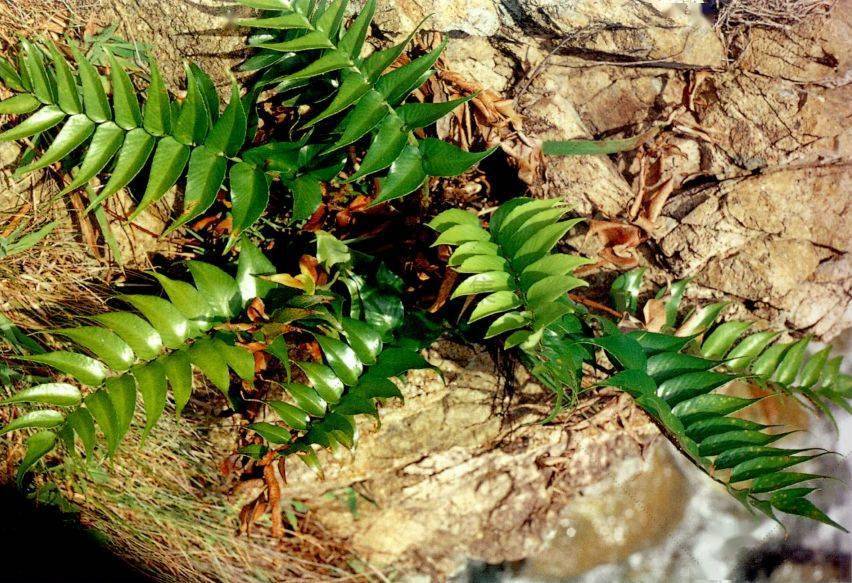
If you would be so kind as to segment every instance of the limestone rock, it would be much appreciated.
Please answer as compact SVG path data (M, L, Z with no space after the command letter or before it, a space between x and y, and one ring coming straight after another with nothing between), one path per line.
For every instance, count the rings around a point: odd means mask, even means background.
M549 406L549 397L522 375L508 415L501 415L494 395L500 384L488 355L443 341L430 350L429 359L443 370L447 384L438 383L433 372L412 373L405 388L405 406L394 405L383 410L381 430L361 424L362 436L356 453L335 463L326 456L323 480L295 461L288 466L288 483L283 496L292 498L307 497L314 501L316 516L334 535L350 537L357 553L374 564L423 570L424 560L438 575L458 572L470 557L492 563L523 559L543 546L567 497L599 480L623 459L634 456L657 435L656 429L625 395L607 398L608 403L586 422L547 426L534 423ZM351 486L359 493L356 516L335 494ZM628 431L609 431L616 426L626 427Z
M559 528L544 550L531 557L524 564L521 576L534 580L563 580L579 576L600 565L621 563L635 553L655 546L665 541L682 518L689 495L689 484L665 444L658 442L644 459L627 460L614 467L610 477L587 489L563 510L559 518Z
M501 36L509 42L526 42L523 38L546 42L569 38L576 40L570 46L629 60L662 60L690 65L716 66L723 64L722 44L714 33L710 22L693 7L660 0L629 2L618 0L478 0L471 1L445 0L430 3L419 0L400 0L380 9L377 16L377 23L382 30L394 34L408 33L425 15L433 14L424 27L436 31L486 37Z
M424 18L431 15L425 26L430 30L445 32L457 32L477 36L490 36L498 31L500 24L496 0L471 0L464 2L456 0L437 0L433 1L415 0L400 0L394 2L382 3L377 11L376 22L383 31L408 34Z
M689 196L704 200L680 217L675 203L670 208L678 225L660 239L660 249L664 261L677 277L696 276L696 283L736 298L746 298L758 303L756 314L777 323L830 338L852 323L849 310L852 305L849 255L852 239L847 225L850 203L848 194L852 181L848 166L830 166L779 171L738 180L723 181L719 186L693 192Z

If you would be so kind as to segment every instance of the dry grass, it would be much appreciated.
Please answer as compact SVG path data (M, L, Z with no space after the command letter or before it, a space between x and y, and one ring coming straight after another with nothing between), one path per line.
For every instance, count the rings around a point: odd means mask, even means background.
M17 236L31 233L54 220L59 224L49 235L28 250L3 257L0 261L0 310L16 324L29 329L37 328L50 323L54 326L76 313L100 311L109 283L122 273L114 266L100 260L83 236L73 208L69 208L69 198L57 196L59 187L51 172L37 172L22 178L14 176L13 169L21 148L14 144L0 144L0 236L7 238L17 231Z
M0 0L0 38L6 46L15 44L19 33L24 31L30 36L41 35L58 39L71 28L84 26L103 0Z
M219 450L204 427L170 419L163 420L149 436L145 445L139 445L138 434L130 435L114 462L87 476L81 475L72 482L73 498L83 507L83 520L89 526L105 534L116 552L158 580L211 582L222 581L260 582L273 581L317 581L363 579L353 573L346 563L351 558L343 541L333 540L306 515L300 522L300 529L277 541L268 536L268 518L263 518L251 536L237 535L239 509L229 503L226 493L227 484L217 469L225 452Z
M108 462L99 456L87 465L83 460L65 455L52 472L36 477L39 484L54 483L69 501L79 507L81 524L103 535L106 546L154 581L214 583L227 580L251 583L313 581L366 581L383 579L353 557L345 540L333 538L313 520L310 511L299 516L298 530L289 530L281 540L269 537L269 517L260 518L250 536L238 535L240 509L235 499L233 505L227 494L230 484L218 470L220 461L231 449L228 428L206 426L198 421L176 420L172 414L164 416L142 445L139 440L143 418L139 412L136 426L126 438L115 457ZM0 441L0 483L12 482L15 466L24 452L23 435L16 433ZM0 408L0 425L11 411ZM370 574L357 574L366 569Z
M729 48L736 47L744 38L749 29L756 27L779 29L783 30L795 25L812 16L820 14L827 15L834 8L835 0L716 0L718 11L716 22L716 29Z
M5 257L0 260L0 311L16 324L29 329L36 329L49 324L54 326L78 313L101 311L108 282L121 273L115 268L98 260L91 252L87 244L81 241L79 228L71 221L69 212L61 200L52 200L50 193L55 191L55 187L43 181L32 181L30 188L18 193L13 203L0 212L0 236L7 236L17 228L23 228L22 234L32 232L51 221L58 221L59 225L40 243L26 251ZM15 191L7 188L0 195L0 199Z

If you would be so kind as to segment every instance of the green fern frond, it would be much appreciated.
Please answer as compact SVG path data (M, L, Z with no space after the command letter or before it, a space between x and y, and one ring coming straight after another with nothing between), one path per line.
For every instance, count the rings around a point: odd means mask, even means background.
M63 350L18 357L22 360L50 367L87 388L86 394L76 385L64 382L51 382L23 389L0 403L6 405L28 403L58 407L32 410L16 418L0 432L37 428L45 430L32 437L33 443L18 473L20 479L35 462L48 452L49 433L59 437L70 453L76 451L76 439L80 440L89 458L95 449L97 426L106 441L108 455L113 455L130 427L136 406L136 393L141 394L146 420L143 437L153 428L163 413L170 387L178 416L189 400L193 386L194 368L227 396L231 383L230 370L248 383L254 379L254 359L251 352L237 344L233 336L217 329L217 325L232 321L266 284L255 275L272 272L271 265L248 240L243 240L236 279L215 266L200 262L189 262L193 283L174 280L155 273L168 298L149 295L124 295L118 297L135 311L110 312L90 317L92 325L50 331L78 345L80 351Z
M559 220L570 209L557 199L539 199L517 198L502 205L492 216L488 229L483 228L479 218L475 214L457 209L446 210L431 221L428 226L441 233L433 245L448 245L456 248L448 262L449 266L465 276L451 296L455 298L481 294L488 294L477 302L468 320L472 323L482 319L498 316L491 324L484 335L485 339L510 333L504 342L505 349L517 346L528 349L538 346L546 329L566 315L577 311L577 306L566 295L570 291L588 284L570 273L590 261L577 256L551 252L555 246L581 219Z
M674 343L670 349L660 350L660 338L648 332L636 331L626 335L616 332L599 339L606 340L604 348L622 370L600 384L621 388L633 396L638 404L657 422L666 436L696 465L727 488L729 492L748 507L758 510L776 520L773 510L806 516L843 529L803 497L783 488L799 483L824 478L818 475L785 471L825 454L812 449L786 449L770 445L791 433L749 420L742 413L761 399L730 396L719 391L732 382L744 378L743 374L724 371L719 361L680 351Z
M341 445L349 450L355 448L358 438L355 416L365 414L378 418L377 402L393 398L402 398L402 394L392 379L404 375L408 370L430 367L417 350L407 347L383 345L378 333L363 321L344 318L340 323L344 329L339 337L317 335L316 339L322 348L323 362L294 362L306 382L289 382L283 386L287 400L273 400L268 403L279 419L278 423L262 423L249 426L271 444L283 446L276 450L282 456L298 453L309 466L317 467L313 445L333 449Z
M583 363L591 357L582 343L584 327L578 315L585 313L584 309L568 298L568 292L586 285L585 281L572 275L573 270L591 261L574 255L551 252L557 244L581 219L560 220L569 209L557 199L515 198L501 205L491 218L486 230L475 214L457 209L446 210L431 221L428 226L441 233L433 245L448 245L456 248L448 261L449 267L465 276L451 298L488 294L476 302L468 321L472 323L495 317L483 335L485 339L502 337L504 349L520 347L520 358L535 377L556 394L557 400L549 420L559 412L566 398L573 399L579 390Z
M801 395L833 421L828 402L833 403L849 411L852 395L851 376L840 373L841 356L831 357L831 347L826 347L809 356L807 351L812 339L808 336L795 342L779 342L780 333L769 330L747 333L754 323L742 321L718 322L727 303L723 302L712 303L691 311L681 322L677 323L677 314L688 280L681 280L660 291L657 298L664 301L667 334L660 335L646 332L633 332L646 349L665 339L694 355L717 362L716 370L741 374L761 384L786 393ZM619 276L613 284L611 292L618 307L620 296L626 294L633 298L623 311L635 312L638 290L641 285L643 270L637 269Z
M351 272L348 251L341 242L325 233L317 237L317 256L324 265L335 265L337 277L351 293L347 315L343 315L342 298L329 289L319 289L316 296L304 295L297 312L282 310L272 315L272 323L298 323L299 328L316 342L323 359L317 361L290 361L284 337L266 338L268 352L284 363L289 375L283 389L285 400L272 400L267 403L278 418L278 422L262 422L250 426L281 456L296 454L311 467L321 470L314 446L335 449L340 446L353 450L358 438L355 416L366 414L378 418L377 402L404 397L392 379L400 378L411 369L432 368L419 352L423 345L402 337L401 330L405 319L399 297L389 295ZM336 246L333 261L329 256L330 238ZM289 370L299 379L292 380ZM258 453L269 451L267 446Z
M631 394L639 405L655 419L669 439L699 467L725 486L739 501L775 519L774 511L806 516L843 529L805 498L812 488L788 488L793 485L823 479L818 475L789 470L826 453L815 449L789 449L771 445L791 433L747 419L748 407L761 400L731 396L721 391L737 379L755 381L788 393L800 393L831 415L823 399L828 398L847 408L850 394L848 376L838 374L840 358L828 360L830 348L823 349L810 358L805 355L810 338L790 343L775 342L779 334L769 331L743 335L751 323L735 321L715 324L726 303L713 303L694 311L677 327L677 311L686 282L677 282L659 294L659 298L670 298L666 303L668 334L637 330L625 334L612 328L598 342L622 370L600 384L619 387ZM620 276L613 286L613 298L635 297L641 284L641 270ZM626 301L627 311L636 311L635 301Z
M385 72L402 55L414 32L402 43L362 57L363 48L376 7L376 0L368 0L347 29L341 23L349 0L338 0L328 3L302 2L257 2L253 0L238 0L243 4L269 12L271 16L241 20L244 26L272 31L271 37L255 43L261 56L271 52L287 56L277 60L265 56L275 74L265 73L263 83L274 84L279 91L303 91L308 83L334 76L324 97L329 103L305 124L303 128L311 128L334 117L345 114L326 136L312 136L312 143L322 144L318 156L329 156L364 138L370 137L366 153L358 168L349 178L350 183L387 169L387 174L379 180L378 203L400 198L420 188L429 177L447 177L459 175L493 152L493 148L477 153L464 151L451 144L432 138L420 139L415 132L434 123L474 96L443 103L404 103L407 97L434 74L433 67L445 45L392 71ZM318 56L304 60L289 60L289 55L315 52ZM323 100L309 92L311 105Z
M76 344L81 351L53 351L18 358L48 366L78 383L54 381L24 388L0 403L4 405L33 404L42 407L27 411L10 422L0 433L36 429L24 464L19 468L19 479L59 442L74 454L79 439L89 459L95 453L99 428L111 457L129 429L135 413L137 392L141 395L146 420L142 438L153 428L165 410L170 389L178 416L189 400L193 387L193 370L197 370L229 399L232 372L246 384L255 378L255 358L228 330L253 298L265 299L271 315L262 325L250 326L246 333L285 366L284 399L267 401L280 421L255 423L249 427L265 440L261 454L273 447L278 456L296 454L312 467L320 467L313 446L354 448L357 438L355 415L378 415L377 402L403 397L393 380L411 369L431 367L418 351L423 345L399 337L403 321L401 301L367 285L343 262L333 280L344 277L352 294L347 317L343 315L343 299L326 286L310 286L308 291L295 294L272 294L275 268L249 240L242 239L236 279L215 266L195 261L187 263L193 284L154 274L168 298L145 295L117 296L135 312L111 312L90 317L93 325L50 331ZM291 332L300 343L308 334L323 356L319 361L291 360L288 343ZM318 237L318 253L325 261L329 242ZM374 325L378 316L384 324Z
M268 197L268 189L252 164L239 161L236 157L246 142L247 118L236 84L232 86L231 99L222 111L212 80L194 64L187 67L187 96L181 103L170 98L154 60L150 60L150 79L144 104L140 106L136 90L129 75L110 54L110 77L104 77L76 47L70 46L78 68L74 70L54 45L49 45L50 67L41 48L22 39L19 70L4 62L4 82L18 94L0 103L0 112L29 116L0 135L0 141L13 141L39 136L46 137L46 150L37 160L18 169L18 173L26 173L62 161L72 161L77 166L73 179L61 192L65 193L85 186L108 168L110 177L89 206L90 210L128 185L146 167L150 167L145 188L131 219L159 200L181 179L187 180L183 212L172 229L198 216L213 204L228 175L234 211L235 235L256 219L258 203ZM59 128L52 138L45 132Z

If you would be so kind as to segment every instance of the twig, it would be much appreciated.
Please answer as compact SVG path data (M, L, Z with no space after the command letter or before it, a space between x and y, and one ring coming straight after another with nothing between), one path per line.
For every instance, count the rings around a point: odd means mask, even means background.
M8 238L16 229L17 225L20 221L29 211L31 207L31 202L25 202L20 211L10 221L7 227L0 236L4 238Z
M569 298L573 300L596 310L601 311L620 319L622 314L605 305L585 297L568 293Z
M574 39L576 35L570 35L561 40L525 77L523 84L517 90L513 99L513 107L517 107L519 100L528 89L531 84L540 74L550 59L570 41Z

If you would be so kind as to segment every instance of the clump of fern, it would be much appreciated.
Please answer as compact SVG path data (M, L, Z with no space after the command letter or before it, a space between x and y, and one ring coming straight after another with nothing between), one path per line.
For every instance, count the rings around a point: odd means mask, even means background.
M695 311L676 327L678 307L686 281L673 284L665 304L666 324L663 331L623 330L617 322L590 314L567 297L565 293L586 283L570 274L586 260L551 250L578 220L559 221L567 210L559 201L519 199L506 202L492 216L486 229L475 214L455 209L439 214L429 225L440 233L434 244L455 247L447 265L464 276L452 297L485 294L474 303L468 322L495 317L482 337L502 336L504 349L515 348L536 378L557 394L557 406L548 421L553 419L565 394L579 392L583 364L598 365L595 352L602 351L615 368L599 385L614 386L629 393L684 455L747 506L776 519L774 511L809 517L844 530L805 497L816 488L799 484L819 481L825 476L788 470L827 453L814 449L786 449L772 445L790 433L746 419L740 413L758 400L730 396L719 391L738 379L752 379L785 392L802 395L826 413L828 400L848 410L852 389L849 376L839 374L840 357L829 359L828 347L807 359L808 338L792 343L775 343L778 333L760 332L741 337L750 325L742 322L728 322L713 326L725 304L712 304ZM635 311L641 272L631 272L620 277L612 287L616 307L625 312Z
M181 225L203 213L211 206L227 174L235 202L235 229L237 233L256 219L255 199L262 198L253 169L235 158L247 141L247 115L235 83L232 87L230 103L222 110L212 81L198 66L187 67L187 97L180 103L169 96L154 60L149 63L150 82L142 106L131 78L118 61L110 55L110 74L105 78L73 44L70 48L77 66L74 70L55 44L48 45L47 51L23 39L17 59L17 67L0 60L3 82L17 94L0 103L0 113L28 116L0 135L0 142L32 138L47 148L42 155L16 171L23 174L60 162L73 166L73 178L62 192L66 193L84 186L109 167L110 177L90 203L90 210L129 185L146 167L150 167L144 189L131 220L162 197L182 178L186 179L183 212L175 224Z
M353 259L348 247L328 233L320 231L317 235L316 266L309 259L303 262L299 275L275 274L265 279L300 293L285 300L272 294L266 298L266 308L270 313L253 337L283 365L284 375L280 386L285 400L269 400L268 405L278 418L277 422L260 422L249 426L265 439L265 445L245 451L260 458L271 451L277 458L296 454L311 467L320 469L315 447L355 449L357 441L356 415L380 416L377 404L403 395L393 379L402 379L409 370L430 367L419 351L426 346L418 337L406 331L406 311L397 292L369 282L353 268ZM312 346L308 353L322 355L316 361L291 357L289 348Z
M238 0L261 13L240 23L254 31L250 41L256 52L242 66L257 73L245 93L233 81L228 102L223 108L211 78L193 64L187 67L186 97L178 100L169 94L152 59L143 102L125 65L108 54L108 76L72 46L73 68L58 47L22 41L14 61L0 60L0 77L14 95L0 103L0 113L19 116L17 124L0 134L0 141L30 140L31 152L42 152L18 170L21 174L59 163L72 175L63 193L87 186L99 175L110 176L90 200L91 210L144 175L133 219L177 185L182 186L181 211L170 228L176 229L206 212L226 189L230 208L230 247L240 245L235 275L208 263L189 262L192 283L154 274L166 296L129 294L116 297L129 309L87 317L87 325L50 331L76 345L75 350L31 351L18 359L56 370L58 377L26 387L2 402L6 405L34 405L0 431L32 430L18 479L60 443L70 455L95 456L101 433L107 456L115 453L133 420L138 392L146 416L144 435L158 422L171 398L179 415L190 397L196 372L220 389L233 409L241 408L242 389L251 388L268 357L278 361L280 398L264 398L274 417L249 426L262 439L243 453L267 459L295 454L317 468L317 448L356 447L358 415L377 415L381 401L402 396L394 381L411 369L429 366L418 351L424 345L407 335L404 304L397 294L373 285L346 245L321 230L316 235L316 257L304 257L297 275L281 273L244 234L266 213L274 183L288 193L293 204L279 213L298 223L314 216L327 189L353 186L378 205L427 188L432 178L460 175L493 151L468 152L429 136L423 130L476 95L444 103L411 103L410 95L431 77L444 45L405 64L398 63L409 42L370 52L365 43L377 3L369 0L346 26L347 0ZM715 323L723 306L712 303L676 324L683 281L660 293L666 321L659 331L640 329L592 314L568 294L587 284L572 273L588 259L552 251L580 219L563 219L569 209L559 201L518 198L501 205L484 225L479 216L455 208L440 214L429 225L439 233L435 244L454 248L448 266L464 276L452 298L467 297L472 309L468 320L485 340L500 339L503 349L515 351L537 380L557 395L552 420L563 404L581 393L584 367L594 366L608 375L601 383L629 392L683 454L747 506L775 518L774 511L806 516L841 528L806 498L822 476L789 470L824 453L780 448L774 444L787 434L741 416L754 401L721 393L731 382L744 378L799 396L826 413L831 403L849 409L850 382L826 349L807 359L808 339L780 344L770 331L746 335L747 323ZM290 121L270 133L286 140L258 138L256 104L262 93L271 93L274 105L291 112ZM636 311L641 273L631 272L616 280L612 294L619 312ZM5 366L3 378L21 377Z
M232 245L267 209L272 181L279 181L292 196L292 220L307 220L319 206L326 182L363 183L372 174L387 171L380 180L374 203L398 199L424 186L430 177L458 176L494 150L471 153L434 138L421 138L418 133L474 96L445 103L405 103L411 93L428 80L441 49L389 71L408 43L361 56L376 3L371 0L347 29L342 26L346 0L329 3L259 3L248 0L245 4L273 11L273 17L243 20L243 25L285 32L283 40L258 43L259 57L267 70L255 87L267 86L270 71L280 75L275 88L287 94L286 108L330 100L326 107L306 123L298 123L286 133L297 139L252 145L256 130L255 101L260 91L254 90L243 96L234 81L228 104L222 110L213 80L195 65L188 65L186 96L181 102L169 96L153 58L149 62L150 79L142 105L132 79L119 61L109 54L110 74L105 76L72 44L76 70L53 43L44 48L23 40L15 64L0 59L0 78L16 94L0 104L0 113L28 117L0 135L0 142L33 138L47 148L41 156L17 170L24 174L63 161L74 176L62 193L81 188L106 171L110 177L91 202L90 210L117 193L148 167L147 180L131 221L178 183L183 184L182 211L171 226L171 231L201 215L213 205L222 187L230 194ZM345 148L364 140L366 151L356 168L344 172L348 159ZM281 58L265 59L270 52Z
M483 334L484 339L503 337L503 349L518 348L521 358L537 378L557 394L556 411L562 405L566 385L572 398L579 391L582 362L589 353L579 345L567 346L560 341L568 330L577 330L580 326L578 315L585 313L585 309L568 298L567 292L588 284L571 272L590 261L580 256L551 252L557 244L581 219L560 220L570 209L557 199L538 200L518 198L505 203L492 215L487 230L473 213L455 209L440 213L429 225L440 233L434 244L455 247L447 265L467 277L453 292L452 298L486 294L475 306L468 319L470 323L487 319L492 321Z
M320 204L325 185L333 181L364 184L370 175L383 171L374 203L400 198L426 185L430 177L459 175L491 152L469 153L434 138L423 137L420 131L468 100L430 104L405 102L431 75L441 49L394 69L408 42L364 56L365 41L376 3L371 0L347 28L343 23L347 2L299 2L246 2L268 17L243 21L244 26L275 30L251 61L264 71L255 87L243 95L235 81L224 109L211 78L195 65L186 66L186 97L177 100L167 91L154 60L149 60L149 77L143 100L125 64L106 52L107 75L72 45L73 66L57 46L23 40L13 60L0 60L0 77L14 95L0 103L0 113L18 116L17 124L0 134L0 141L29 140L36 156L16 171L23 174L61 163L72 176L62 194L85 187L102 174L109 176L90 199L90 211L142 177L144 186L130 221L162 198L175 185L183 186L182 208L170 231L207 212L225 187L230 199L231 248L268 208L272 182L279 181L292 195L291 219L307 220ZM88 456L92 456L99 427L110 455L115 452L133 417L137 390L142 396L149 431L164 411L169 388L178 414L189 399L195 369L228 396L232 371L247 384L254 378L253 357L240 334L229 327L259 290L269 291L271 283L254 279L254 269L271 267L256 248L243 239L237 280L215 265L191 261L192 284L156 275L167 296L123 295L118 298L133 310L92 316L90 325L54 331L83 350L36 353L25 360L52 368L87 388L68 382L43 383L14 394L5 404L34 403L53 407L30 410L3 430L35 429L20 476L60 441L73 453L79 440ZM376 413L374 400L399 395L390 379L423 361L395 343L386 316L359 306L361 295L351 297L349 317L342 316L336 295L302 275L304 297L291 297L273 313L292 327L295 322L318 343L324 361L287 363L286 401L271 403L284 425L257 424L254 429L268 441L309 456L310 444L354 444L354 413ZM289 128L294 140L255 144L257 88L268 87L272 75L284 108L329 100L326 107L306 123ZM270 335L270 325L259 331L260 342L278 357L287 360L284 335ZM363 141L365 154L351 171L346 148ZM353 290L365 284L358 273L340 277ZM291 363L300 371L298 382L290 379Z

